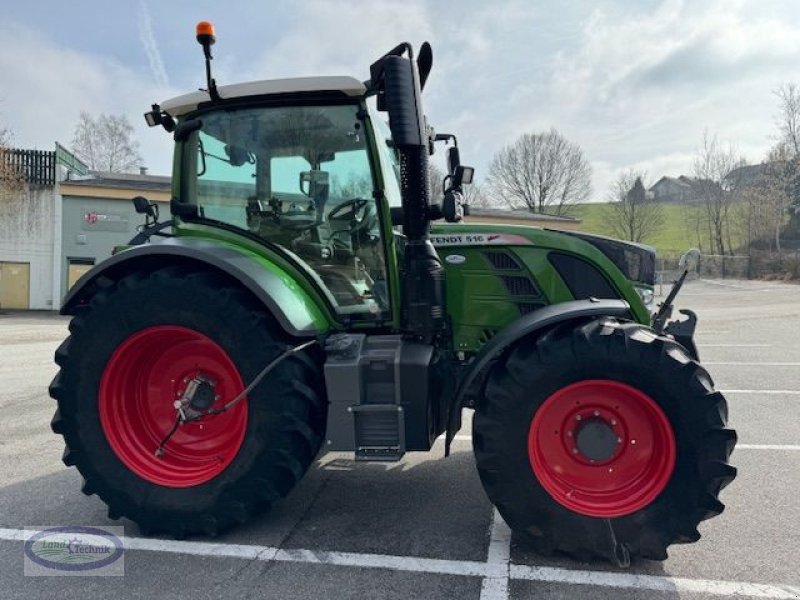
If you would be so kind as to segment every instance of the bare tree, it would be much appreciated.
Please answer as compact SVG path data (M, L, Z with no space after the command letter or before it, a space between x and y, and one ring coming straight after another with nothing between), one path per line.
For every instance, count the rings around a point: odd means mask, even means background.
M591 192L591 168L580 147L568 141L555 128L547 132L535 134L523 134L515 142L499 151L490 162L488 181L493 191L513 208L526 208L534 213L549 211L560 216L568 212L569 206L586 200Z
M646 173L634 170L629 170L620 174L609 190L608 195L609 203L603 215L604 222L615 235L623 239L639 242L647 241L663 227L665 222L665 215L663 206L648 197L642 180L646 180Z
M496 206L493 198L488 194L484 188L484 186L478 183L472 183L463 186L463 191L465 203L472 207L479 208L491 208Z
M445 172L438 166L429 162L428 177L429 198L432 203L440 203L443 198L443 184L445 177Z
M773 92L779 98L779 113L776 121L780 134L779 142L785 144L789 152L793 158L800 156L800 90L795 83L787 83L782 85Z
M17 191L20 186L23 182L23 178L13 159L10 146L12 135L9 129L5 128L0 129L0 191L2 191L4 199L7 194L11 192Z
M784 156L780 158L785 161L792 161L795 166L793 176L795 180L798 174L796 165L800 162L800 88L794 83L785 83L773 92L779 99L779 112L775 122L780 133L778 146L771 151L772 156L777 151ZM793 186L786 207L789 214L789 223L787 229L794 232L800 233L800 191ZM780 247L780 232L776 232L776 245ZM786 172L780 175L785 178Z
M88 112L82 111L78 122L76 126L72 143L72 152L93 170L107 172L128 172L135 171L142 161L138 151L138 144L133 137L133 128L124 115L110 115L100 114L97 118L93 118Z
M697 213L697 218L701 219L707 234L708 246L710 253L724 255L733 251L732 224L733 206L742 187L741 182L732 176L732 172L739 167L744 166L745 162L733 145L723 148L716 137L705 131L702 148L698 150L694 165L695 183L702 209ZM698 240L702 247L702 240Z

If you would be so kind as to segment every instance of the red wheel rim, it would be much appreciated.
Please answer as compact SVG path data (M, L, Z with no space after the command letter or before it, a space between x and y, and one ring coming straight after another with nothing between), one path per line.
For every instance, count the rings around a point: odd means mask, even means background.
M532 419L528 437L528 455L533 472L546 491L561 505L577 513L594 517L619 517L633 513L645 507L657 497L668 483L675 465L676 447L673 432L668 418L654 400L636 388L612 380L585 380L560 389L547 398ZM597 451L604 442L608 451Z
M165 445L163 457L155 457L155 451L176 420L175 400L183 395L187 382L198 375L212 382L216 396L213 407L220 408L244 389L244 385L234 364L226 352L210 338L192 329L171 325L149 327L130 336L115 350L107 364L101 379L99 394L99 416L105 436L116 455L129 469L147 481L167 487L183 488L205 483L223 472L235 458L246 433L248 414L246 397L227 412L181 425Z

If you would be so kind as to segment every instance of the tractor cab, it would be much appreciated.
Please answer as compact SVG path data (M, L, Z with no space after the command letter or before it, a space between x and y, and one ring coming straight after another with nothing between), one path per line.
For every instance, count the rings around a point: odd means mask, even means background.
M218 93L230 99L222 105L198 106L192 95L164 103L163 111L180 120L177 129L181 160L175 163L180 187L173 210L184 222L205 223L242 233L283 248L309 269L338 313L354 318L381 319L391 311L388 289L387 254L391 252L386 234L391 229L388 215L382 214L378 199L384 197L399 205L399 186L387 144L376 144L363 96L365 86L353 78L321 78L265 82L221 88ZM299 94L304 102L286 106L286 94ZM314 87L316 92L298 91Z

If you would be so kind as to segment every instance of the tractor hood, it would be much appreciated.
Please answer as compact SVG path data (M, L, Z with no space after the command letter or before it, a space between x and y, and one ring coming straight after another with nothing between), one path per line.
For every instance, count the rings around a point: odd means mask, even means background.
M623 241L598 235L572 231L557 231L528 226L469 224L436 224L431 229L430 240L436 248L467 246L533 246L590 256L598 251L609 260L631 281L652 286L655 282L655 248L643 244Z

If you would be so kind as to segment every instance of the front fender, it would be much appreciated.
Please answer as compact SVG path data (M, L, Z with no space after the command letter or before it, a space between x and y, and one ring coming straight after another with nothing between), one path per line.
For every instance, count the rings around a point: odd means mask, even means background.
M60 310L61 314L74 314L79 307L88 303L98 290L111 284L135 269L151 270L175 264L194 264L219 272L237 282L255 296L274 317L284 331L294 337L313 337L328 330L330 325L318 302L309 294L293 281L290 275L265 259L243 250L213 242L189 238L170 238L165 241L138 246L117 254L99 264L81 277L66 296Z
M460 416L464 397L482 372L507 349L514 343L527 336L536 333L563 322L589 317L609 316L623 318L633 318L629 304L622 300L606 299L600 300L592 298L585 300L568 301L547 306L523 316L499 332L482 347L461 378L451 406L446 442L448 452L453 437L460 427Z

